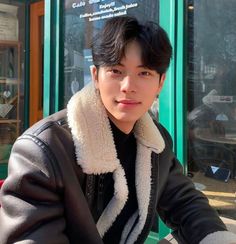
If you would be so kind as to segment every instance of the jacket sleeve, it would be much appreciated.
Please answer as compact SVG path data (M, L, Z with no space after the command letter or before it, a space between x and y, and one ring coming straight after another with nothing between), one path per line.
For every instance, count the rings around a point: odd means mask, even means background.
M9 162L9 169L8 176L3 185L0 197L1 205L0 212L0 244L14 243L31 244L36 243L51 244L55 243L60 244L67 244L69 241L65 234L65 221L63 217L63 213L64 209L60 200L60 177L56 176L56 170L51 162L53 158L49 151L45 151L45 147L36 138L32 139L22 138L17 140L13 147Z
M160 189L162 189L160 193L160 199L157 208L158 213L164 222L173 230L173 234L179 243L204 244L229 244L236 241L236 235L227 231L225 226L214 209L210 206L206 197L199 191L195 189L194 185L190 179L182 174L183 170L179 162L174 155L171 148L172 146L172 141L170 136L166 130L162 127L158 126L165 140L166 146L165 150L160 156L160 161L165 162L159 165L160 175L165 177L165 181L160 181ZM170 164L166 164L167 160ZM169 167L167 171L166 167Z

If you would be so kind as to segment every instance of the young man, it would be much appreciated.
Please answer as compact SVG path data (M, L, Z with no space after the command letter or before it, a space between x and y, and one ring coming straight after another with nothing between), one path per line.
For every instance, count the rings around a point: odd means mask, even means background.
M161 27L153 23L141 24L133 17L118 17L108 21L102 31L94 39L92 46L94 66L92 70L93 82L72 97L66 110L61 111L41 121L25 132L16 142L13 148L9 163L9 175L2 188L1 196L0 229L0 243L41 243L45 244L60 243L81 243L88 244L111 243L144 243L155 220L156 212L171 227L180 243L191 243L214 244L230 243L236 238L234 234L227 232L224 225L203 195L195 189L190 180L182 174L182 169L171 149L171 139L166 130L159 124L155 124L147 112L156 97L160 92L164 82L172 51L167 35Z

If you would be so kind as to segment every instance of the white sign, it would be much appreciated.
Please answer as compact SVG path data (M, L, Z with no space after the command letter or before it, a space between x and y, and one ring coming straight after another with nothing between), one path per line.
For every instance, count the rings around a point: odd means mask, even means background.
M17 41L18 39L18 22L17 15L18 7L10 5L4 4L0 4L0 40L4 40Z
M134 2L128 4L124 4L117 6L115 1L113 1L106 3L102 3L105 1L103 0L89 0L89 2L83 1L75 2L72 4L72 8L78 8L85 7L86 4L98 4L99 10L97 11L86 12L82 14L80 14L80 18L87 18L89 22L90 21L95 21L103 19L111 18L117 16L127 15L127 11L130 9L138 7L138 3L136 1L132 1Z

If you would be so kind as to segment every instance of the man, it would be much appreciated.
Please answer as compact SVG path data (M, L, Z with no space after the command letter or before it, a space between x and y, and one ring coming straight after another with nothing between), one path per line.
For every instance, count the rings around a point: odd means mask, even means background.
M155 124L147 112L156 97L160 93L170 61L172 50L168 37L162 28L154 23L141 24L133 17L118 17L108 21L103 29L94 39L92 45L93 62L92 75L93 82L72 97L66 110L61 111L41 121L25 132L15 143L9 163L9 175L4 184L1 192L0 235L0 243L84 243L88 244L111 243L144 243L155 220L156 212L174 231L176 238L182 243L229 243L236 238L234 234L227 232L225 226L200 192L196 191L190 180L182 174L182 169L171 149L172 141L166 130L159 124Z

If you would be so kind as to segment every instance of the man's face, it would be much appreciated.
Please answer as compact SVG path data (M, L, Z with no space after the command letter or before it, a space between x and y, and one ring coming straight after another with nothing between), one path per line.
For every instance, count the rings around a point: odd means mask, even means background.
M101 99L107 111L108 116L115 125L123 132L128 133L131 131L135 123L143 114L147 112L163 85L165 75L160 76L156 71L144 67L141 60L141 52L140 47L137 42L133 41L127 46L125 54L120 64L113 66L101 66L98 71L94 66L92 73L93 78L96 87L100 92Z

